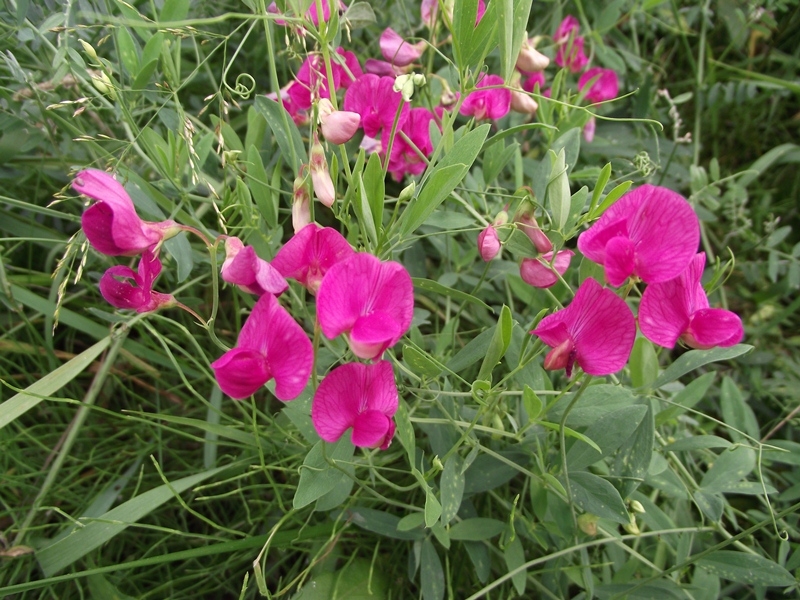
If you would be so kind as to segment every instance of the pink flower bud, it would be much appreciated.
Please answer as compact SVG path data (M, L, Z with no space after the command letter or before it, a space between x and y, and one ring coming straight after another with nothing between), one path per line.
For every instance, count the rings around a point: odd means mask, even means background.
M295 235L307 225L311 223L310 204L310 197L307 185L304 177L297 177L294 181L293 191L292 214L292 222Z
M515 217L515 222L518 223L519 227L530 239L539 253L546 253L552 251L552 244L547 236L543 233L538 224L533 213L533 207L526 203L526 204Z
M319 117L321 125L321 131L326 140L335 144L342 144L350 140L356 132L360 126L361 118L358 113L347 111L338 111L334 110L329 100L323 98L319 104Z
M516 64L518 70L528 73L542 72L549 64L551 60L546 56L534 48L528 39L523 45L520 51Z
M533 114L538 110L538 105L536 101L525 93L517 90L511 90L511 109L518 113L527 114Z
M330 174L322 145L317 140L311 147L310 170L314 192L318 199L326 206L331 207L336 199L335 191L332 179Z
M490 225L481 231L478 237L478 247L480 255L485 262L488 262L497 256L501 247L497 231L493 225Z
M281 274L265 260L257 256L255 250L252 246L246 246L236 237L228 237L225 241L226 258L221 269L222 280L237 286L243 291L261 296L266 293L280 295L288 288L288 284Z

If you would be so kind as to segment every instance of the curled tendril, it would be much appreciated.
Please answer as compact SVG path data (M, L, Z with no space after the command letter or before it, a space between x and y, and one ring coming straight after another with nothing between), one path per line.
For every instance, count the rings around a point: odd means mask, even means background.
M635 168L641 173L643 177L647 177L653 173L658 168L657 164L653 162L649 155L645 150L636 155L633 161Z
M240 73L236 78L234 86L232 87L226 83L223 83L229 92L236 95L243 100L247 100L256 88L256 80L248 73Z

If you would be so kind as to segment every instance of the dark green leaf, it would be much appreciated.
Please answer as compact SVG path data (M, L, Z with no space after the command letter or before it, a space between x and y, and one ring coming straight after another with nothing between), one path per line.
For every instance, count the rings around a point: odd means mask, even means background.
M415 288L422 290L453 298L460 301L472 303L483 307L492 312L492 308L478 298L467 293L443 285L435 281L427 279L414 277L412 280Z
M445 592L445 579L440 559L429 537L423 541L421 550L420 561L421 571L420 575L423 600L443 600Z
M743 344L739 344L735 346L727 348L715 348L707 350L691 350L682 355L659 376L658 379L649 386L653 389L658 389L668 383L696 369L709 363L732 359L750 352L753 350L753 346Z
M569 479L572 498L576 505L580 507L583 511L625 525L631 521L624 503L619 493L613 485L604 479L587 472L578 471L570 474Z
M291 162L293 173L299 173L302 165L308 162L305 148L299 131L287 111L279 103L262 96L258 96L255 101L255 109L263 115L271 129L286 160Z
M505 523L496 519L486 518L472 518L457 523L450 528L450 539L460 541L480 541L492 538L500 534L505 528Z
M784 568L772 561L759 555L733 551L717 551L696 560L696 564L721 578L745 584L755 585L789 587L797 585L797 580Z

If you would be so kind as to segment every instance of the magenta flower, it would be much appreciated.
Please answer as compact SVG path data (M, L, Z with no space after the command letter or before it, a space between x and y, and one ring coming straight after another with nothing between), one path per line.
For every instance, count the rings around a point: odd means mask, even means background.
M705 254L701 252L695 255L688 267L677 277L666 282L647 285L642 297L639 310L639 324L642 334L651 341L663 347L672 348L679 339L692 348L707 349L718 346L726 347L735 345L741 341L744 334L741 319L734 313L727 310L709 307L708 299L701 282L706 259Z
M325 65L321 56L316 54L308 57L303 63L296 76L295 81L287 88L287 93L298 110L308 110L312 105L313 100L317 98L330 98L329 82ZM352 52L346 51L340 47L336 53L343 58L337 60L332 56L331 65L331 77L333 81L334 92L341 87L347 89L357 77L362 75L358 60Z
M647 184L626 194L608 209L592 227L578 237L578 248L588 259L605 266L606 279L614 286L619 286L630 276L635 276L647 283L660 283L677 277L688 265L697 250L700 235L699 222L693 208L682 196L668 189Z
M396 135L393 142L389 164L389 171L398 182L406 174L419 175L426 169L427 163L412 146L412 143L425 157L429 157L433 151L433 147L430 137L430 123L436 116L424 107L418 107L410 110L406 121L400 131L408 137L409 142L401 135Z
M313 400L311 416L315 428L320 437L327 442L337 442L346 430L352 428L351 440L354 445L360 447L388 449L396 429L392 416L397 412L399 399L391 365L388 361L383 360L373 364L349 363L339 366L328 374L319 385Z
M161 260L149 250L145 250L140 259L136 273L128 266L119 265L109 268L100 279L99 286L101 294L108 303L117 308L128 309L133 309L140 313L150 312L162 308L176 305L173 295L153 292L153 283L160 273L162 268ZM117 277L132 280L133 284L127 281L120 281Z
M592 80L594 80L585 96L586 100L591 103L601 102L615 98L619 90L618 78L616 72L610 69L605 69L598 67L593 67L582 74L578 83L578 87L581 91Z
M360 125L361 116L353 112L334 110L330 100L326 99L321 99L318 106L321 129L323 135L327 141L336 144L343 144L350 140L358 129Z
M394 77L379 77L373 74L367 73L358 78L350 87L344 97L344 110L357 113L361 116L361 124L366 135L372 138L376 137L381 130L391 131L398 108L402 100L401 93L393 91ZM398 128L402 127L408 117L408 106L404 105L398 123Z
M109 256L130 256L139 254L157 245L180 232L180 226L172 220L160 222L149 222L141 220L136 213L132 200L122 185L109 174L99 170L90 169L79 172L71 185L76 191L97 201L82 214L82 228L91 245L98 251Z
M555 61L558 66L567 68L573 73L577 73L584 69L588 63L588 58L585 54L584 49L584 38L581 36L577 36L569 43L559 46L557 52Z
M481 257L485 262L488 262L495 258L499 252L501 247L500 240L494 225L490 224L480 232L477 242L478 249Z
M305 389L311 372L313 361L313 351L311 343L303 330L272 294L263 294L257 302L239 334L237 345L211 364L218 383L223 392L235 399L243 399L253 394L271 379L275 379L275 396L282 401L294 399Z
M553 37L553 41L557 44L565 44L569 39L571 34L578 35L580 28L577 18L571 15L567 15L562 21L558 27Z
M464 100L459 113L466 116L474 116L477 120L488 119L498 120L509 112L511 103L511 91L507 88L501 87L490 89L480 89L492 86L504 86L504 80L499 75L485 75L478 81L476 90L470 93Z
M553 349L545 357L544 368L550 370L566 369L567 377L571 376L573 365L577 363L589 375L606 375L614 373L623 368L629 358L636 334L635 318L624 300L591 278L587 278L581 285L570 305L543 319L532 333Z
M336 263L346 260L355 254L354 250L343 236L337 231L331 228L322 228L314 223L310 223L290 239L278 252L272 262L272 266L276 269L286 278L294 279L315 295L318 291L325 275Z
M545 77L544 72L538 72L533 74L522 82L522 89L528 92L534 92L536 84L538 83L540 91L544 88L545 82Z
M425 49L425 42L419 42L415 44L411 44L407 42L396 32L391 28L386 28L380 38L380 46L382 55L387 62L397 67L405 67L417 61L421 56Z
M562 250L556 253L556 256L551 268L550 264L553 259L553 251L546 253L535 259L531 258L523 259L520 269L520 276L525 282L534 287L541 288L548 288L554 285L558 281L558 277L553 269L562 277L569 267L571 259L574 255L574 252L570 250Z
M352 352L358 357L364 359L378 359L387 348L394 345L410 327L413 315L414 302L413 285L410 276L403 266L395 262L382 262L375 256L365 253L357 253L349 259L333 265L325 276L319 289L317 304L318 319L323 333L331 340L344 332Z
M402 74L403 69L394 66L390 63L386 61L369 58L364 62L364 72L376 75L380 77L388 77L395 78L397 75Z
M268 293L278 296L288 289L288 284L282 275L267 261L258 257L253 246L246 246L236 237L228 237L225 241L226 258L221 269L222 280L235 285L247 293L262 295Z
M316 2L312 2L310 8L306 11L305 15L315 26L319 26L319 15ZM325 23L330 19L331 13L330 4L328 0L323 0L322 4L323 10L323 19ZM277 6L276 2L273 1L267 8L267 12L273 14L281 14ZM276 18L275 23L282 26L286 25L286 21ZM342 9L346 8L344 4L340 3Z

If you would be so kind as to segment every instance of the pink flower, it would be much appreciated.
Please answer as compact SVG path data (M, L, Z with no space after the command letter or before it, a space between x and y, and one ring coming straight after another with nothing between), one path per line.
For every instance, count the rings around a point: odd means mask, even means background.
M293 183L292 218L293 229L295 234L299 232L311 222L310 207L310 196L307 183L305 177L298 176Z
M330 98L329 81L324 61L320 55L315 54L308 57L301 66L292 85L288 86L288 93L298 110L308 110L312 105L314 98ZM352 52L337 48L337 54L342 57L339 62L332 56L331 63L331 78L333 82L334 91L341 87L347 89L357 77L362 75L358 60Z
M636 276L647 283L659 283L675 278L686 268L697 250L700 235L698 219L691 205L680 195L666 188L649 185L644 185L626 194L608 209L592 227L578 237L578 248L588 259L605 266L606 279L614 286L620 286L628 276Z
M706 257L702 252L695 255L688 267L679 276L666 282L650 284L645 290L641 300L639 312L639 324L642 334L653 343L672 349L679 338L691 348L706 349L718 346L726 347L735 345L741 341L744 334L741 319L734 313L725 309L710 308L707 296L701 283Z
M539 73L534 73L529 77L523 81L522 86L522 90L529 92L534 92L536 83L539 83L540 93L545 84L545 76L543 72L537 72Z
M354 112L334 110L330 100L326 99L321 99L318 106L321 129L324 138L334 144L343 144L350 140L358 129L360 125L361 116Z
M535 259L529 258L523 259L520 270L520 276L525 282L534 287L541 288L548 288L554 285L558 281L558 277L553 269L562 277L569 267L571 259L574 255L574 252L570 250L562 250L557 253L551 268L550 264L553 259L553 252L551 251Z
M107 302L116 308L129 309L134 309L139 313L151 312L162 307L168 307L176 304L173 295L153 292L153 283L160 273L162 268L161 260L149 250L145 250L140 259L136 273L129 267L120 265L109 268L100 279L99 286L101 293ZM126 281L119 281L117 277L133 280L133 284Z
M538 109L538 103L532 98L518 89L511 89L511 109L518 113L527 114L534 114Z
M136 255L157 245L180 232L180 226L172 220L160 222L149 222L141 220L136 213L132 200L121 184L109 174L99 170L90 169L79 172L72 184L75 190L97 201L82 214L82 227L89 242L97 251L110 256L129 256Z
M461 105L460 114L467 116L474 116L477 120L488 119L498 120L509 112L511 103L511 91L506 88L480 89L492 86L504 86L504 80L499 75L486 75L481 78L476 87L478 88L467 96Z
M567 376L571 376L573 366L576 362L589 375L606 375L617 372L624 367L630 355L636 334L636 328L634 316L624 300L591 278L587 278L581 285L570 305L543 319L532 333L553 349L547 355L544 362L545 369L554 370L565 368Z
M547 68L550 62L549 58L534 48L531 43L531 40L524 41L516 62L516 68L523 73L533 73L540 72Z
M318 199L327 207L331 207L335 201L336 195L334 185L328 167L323 146L316 140L310 151L310 164L309 166L314 192Z
M289 84L280 90L282 103L284 107L289 114L296 125L303 126L309 124L309 115L307 110L300 109L294 101L289 91L294 86L301 86L298 82L294 81ZM268 99L278 102L278 95L275 91L266 95Z
M587 143L591 143L594 139L596 128L596 119L593 114L584 126L582 131L584 139Z
M275 396L282 401L294 399L305 389L311 372L313 361L313 351L311 343L303 330L272 294L263 294L257 302L239 334L237 345L211 364L218 383L223 392L235 399L243 399L253 394L272 378L276 379Z
M358 357L364 359L378 359L388 347L392 347L409 328L412 320L414 304L413 286L410 276L403 266L395 262L382 262L375 256L365 253L357 253L349 259L333 265L325 276L319 289L317 304L318 319L323 332L330 340L345 332L352 352Z
M221 269L222 280L235 285L245 292L260 295L267 293L278 296L288 289L288 284L282 275L267 261L258 257L253 246L246 246L236 237L228 237L225 241L226 258Z
M585 54L584 49L584 37L578 36L569 44L563 45L558 48L555 61L558 66L567 68L573 73L577 73L584 69L588 63L588 58Z
M361 124L366 135L372 138L377 137L381 130L391 131L398 108L402 100L401 93L393 91L394 77L380 77L376 75L367 73L358 78L350 87L345 95L343 104L344 110L354 112L361 116ZM398 123L398 128L402 127L408 117L409 107L404 105Z
M319 15L316 2L312 2L310 8L306 11L305 15L315 26L319 26ZM323 12L323 21L327 23L331 15L330 0L323 0L322 4ZM277 6L276 2L273 1L267 8L267 12L273 14L281 14ZM282 26L286 26L286 21L276 18L275 23ZM346 9L346 5L342 2L338 2L341 9L342 10ZM286 16L292 16L294 15L288 14Z
M553 247L551 242L541 229L534 215L534 208L527 201L514 217L514 222L518 223L520 228L529 238L539 253L546 253L551 251Z
M426 161L422 159L409 142L401 135L397 134L394 139L391 151L391 155L388 169L396 180L400 180L406 174L419 175L426 169L427 165ZM430 137L430 123L434 118L434 114L424 107L410 109L408 117L401 130L425 157L429 157L433 151L433 147Z
M355 252L345 238L338 232L331 228L322 228L314 223L310 223L290 239L278 252L272 262L272 266L276 269L286 278L295 279L313 294L318 291L325 275L332 266L353 256Z
M311 416L315 428L320 437L327 442L337 442L348 428L352 428L351 440L354 445L360 447L380 447L383 451L389 447L395 431L393 416L397 411L399 399L391 365L388 361L383 360L373 364L349 363L339 366L328 374L319 385L313 400Z
M578 35L580 28L578 19L571 15L567 15L562 21L558 27L553 37L553 41L557 44L563 44L567 42L571 34Z
M482 259L486 262L488 262L495 258L499 252L501 247L500 240L494 225L490 224L480 232L477 242L479 252Z
M385 29L380 38L380 44L381 52L385 60L391 64L398 67L405 67L415 62L420 58L426 47L425 42L419 42L415 44L411 44L407 42L396 32L391 28Z
M578 85L579 89L583 90L587 83L595 79L585 96L586 100L591 103L602 102L616 97L619 90L618 77L614 70L597 67L593 67L582 74L579 80Z
M380 77L390 77L395 78L397 75L402 74L403 69L393 66L390 62L370 58L365 61L364 68L365 72L376 75Z

